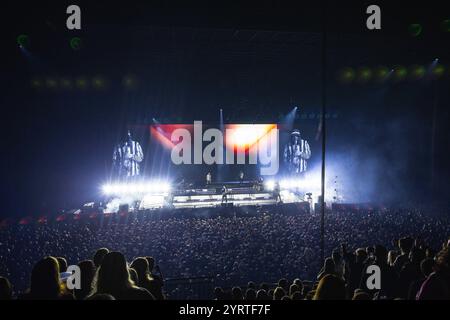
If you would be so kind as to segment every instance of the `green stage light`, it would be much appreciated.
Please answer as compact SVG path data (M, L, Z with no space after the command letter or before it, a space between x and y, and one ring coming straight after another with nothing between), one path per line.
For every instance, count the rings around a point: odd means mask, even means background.
M123 81L122 82L125 87L131 89L136 87L138 82L136 77L133 75L126 75L123 79Z
M45 81L45 83L47 87L47 88L52 89L56 88L58 83L57 82L55 79L51 78L47 78Z
M81 89L86 89L88 85L88 83L86 79L84 78L78 78L76 81L76 86Z
M408 73L406 68L402 66L397 66L394 70L394 76L397 81L403 80L407 75L407 73Z
M70 39L70 46L72 49L77 51L81 49L82 45L82 40L78 37L74 37Z
M363 67L358 70L358 79L362 82L366 82L370 80L372 76L372 71L367 67Z
M436 65L432 71L433 75L437 77L440 77L444 75L445 71L445 67L443 65L437 64L439 65Z
M377 68L375 72L375 77L376 75L377 80L382 81L386 80L389 74L389 70L388 68L384 66L381 66Z
M340 71L339 76L340 81L346 83L352 82L355 78L355 71L351 68L345 68Z
M420 36L422 32L423 28L421 24L415 23L414 24L410 24L408 28L408 31L411 36L416 37Z
M34 78L36 79L32 79L31 82L31 86L34 88L38 88L42 87L42 83L41 80Z
M92 84L94 88L100 89L105 87L105 80L101 77L97 76L92 79Z
M28 35L24 34L20 34L17 38L17 44L22 48L27 48L29 45L29 39Z
M72 87L72 81L70 79L64 78L60 80L60 86L65 89L68 89Z
M424 77L426 73L426 68L423 66L415 65L410 68L410 75L412 79L416 80L420 79Z
M348 83L354 80L355 76L355 73L353 69L351 68L343 68L339 73L339 79L341 82Z
M441 26L442 30L446 32L450 32L450 19L445 19L447 20L442 21Z

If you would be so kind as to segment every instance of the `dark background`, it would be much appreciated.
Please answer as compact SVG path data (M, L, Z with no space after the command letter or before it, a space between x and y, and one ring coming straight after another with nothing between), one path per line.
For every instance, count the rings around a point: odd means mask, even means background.
M43 1L35 2L16 1L2 3L3 25L0 95L2 109L1 216L21 216L53 213L62 208L74 207L99 196L99 186L109 178L112 148L125 127L150 124L153 117L168 123L190 123L194 120L217 122L219 108L223 108L226 123L265 122L277 122L295 106L300 108L296 125L306 132L314 145L321 146L316 139L323 94L323 67L326 71L327 129L329 166L336 166L345 187L355 201L398 202L448 202L449 160L449 33L441 30L440 25L450 14L442 1L430 1L419 5L404 1L327 1L326 11L322 2L302 1L199 2L147 1L110 2L106 1ZM436 57L446 68L446 74L438 79L342 83L337 75L345 67L409 66L417 64L428 67ZM68 31L65 26L65 9L70 4L79 4L82 10L82 31ZM382 10L382 31L367 31L365 8L371 4L379 4ZM15 40L19 34L28 34L30 43L26 51L19 48ZM419 37L412 37L407 30L411 23L422 23L423 31ZM82 44L81 50L73 50L68 43L72 37L80 37ZM320 150L314 147L314 165L320 164ZM72 80L72 88L65 88L60 85L62 79ZM98 77L104 81L99 89L91 82ZM77 86L78 79L86 79L85 89ZM323 30L327 30L327 42L323 48ZM326 65L321 56L326 52Z

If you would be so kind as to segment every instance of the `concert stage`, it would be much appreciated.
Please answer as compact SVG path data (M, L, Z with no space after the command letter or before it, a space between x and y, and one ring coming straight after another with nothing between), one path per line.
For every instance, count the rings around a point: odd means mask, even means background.
M283 190L279 194L265 187L263 183L259 181L229 181L221 183L213 183L205 185L197 185L181 183L171 187L164 187L158 188L148 184L131 184L116 186L109 185L108 190L116 191L109 194L104 211L108 213L115 213L119 211L120 207L126 205L129 211L151 210L164 208L177 209L212 208L227 206L239 207L250 206L262 206L275 205L280 202L287 203L295 203L304 202L304 194Z

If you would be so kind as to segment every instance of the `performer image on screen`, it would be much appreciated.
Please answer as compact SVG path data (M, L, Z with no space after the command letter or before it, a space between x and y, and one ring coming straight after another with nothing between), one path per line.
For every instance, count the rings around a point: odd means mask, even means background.
M284 152L284 162L287 167L287 171L291 174L300 175L304 174L307 170L307 161L311 156L311 152L310 147L307 141L301 138L300 131L296 129L291 132L290 137L289 143L285 145Z
M119 179L126 179L140 176L140 164L144 159L142 148L138 142L133 140L131 133L128 129L127 135L124 141L115 148L113 155L113 163L114 169Z

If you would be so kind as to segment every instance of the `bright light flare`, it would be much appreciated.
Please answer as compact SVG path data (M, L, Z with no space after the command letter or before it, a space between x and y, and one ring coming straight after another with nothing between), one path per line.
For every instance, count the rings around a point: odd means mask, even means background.
M133 183L106 184L101 187L103 194L108 195L119 195L146 194L161 194L170 192L171 188L170 183L163 181L149 181L151 182Z
M266 181L264 185L265 189L269 191L273 191L275 187L275 181L271 180L267 181Z
M235 147L233 146L242 147L250 147L257 143L261 139L269 133L272 129L276 128L276 124L237 124L233 125L227 125L226 142L227 147Z

